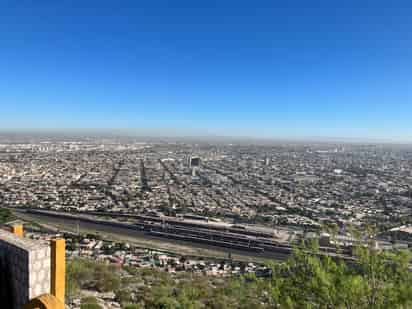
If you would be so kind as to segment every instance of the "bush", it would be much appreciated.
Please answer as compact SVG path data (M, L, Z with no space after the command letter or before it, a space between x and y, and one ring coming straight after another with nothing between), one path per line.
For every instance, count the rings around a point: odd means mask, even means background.
M94 297L84 297L86 298L82 298L81 303L81 309L102 309L102 307L97 304L97 299Z
M133 301L132 296L130 291L121 289L121 290L116 291L116 300L120 303L122 304L127 303L132 303Z
M67 297L69 298L77 295L80 289L90 288L94 288L101 292L105 292L118 290L120 286L120 276L116 267L83 259L75 259L67 263L66 269L66 277Z
M102 307L97 304L82 304L80 307L80 309L102 309Z
M145 307L140 306L142 305L134 304L128 304L124 306L123 309L142 309Z
M410 253L401 251L389 253L377 251L366 247L361 247L356 250L356 259L349 265L338 259L320 255L316 242L300 249L296 249L286 262L268 265L272 270L272 277L265 279L250 275L218 280L209 277L184 273L173 275L153 269L127 268L134 277L120 282L117 268L98 263L76 260L69 263L80 264L68 266L70 277L80 286L92 286L102 291L117 290L116 297L124 308L174 308L178 309L189 308L213 308L217 309L244 308L335 308L339 309L348 308L366 309L371 308L397 308L401 309L412 308L412 274L409 270ZM133 287L135 282L139 282L139 288ZM131 297L131 290L135 296Z
M2 224L6 223L15 219L15 218L12 214L8 209L0 208L0 224Z

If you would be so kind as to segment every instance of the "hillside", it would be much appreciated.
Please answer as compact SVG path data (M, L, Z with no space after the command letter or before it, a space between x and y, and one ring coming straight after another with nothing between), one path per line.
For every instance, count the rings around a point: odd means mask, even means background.
M412 308L412 274L409 270L410 254L407 252L385 253L366 248L358 248L356 253L357 259L352 266L342 262L333 260L329 257L320 258L316 255L317 245L313 244L304 250L296 250L287 262L270 265L273 274L268 278L258 278L254 275L225 278L218 278L185 273L181 274L172 274L148 268L122 267L97 263L95 261L75 259L68 263L67 271L68 302L73 304L73 299L82 308L102 308L109 297L107 293L114 292L111 302L121 304L122 308L223 308L359 308ZM95 296L80 298L80 291L85 292L95 291ZM313 254L307 254L308 249Z

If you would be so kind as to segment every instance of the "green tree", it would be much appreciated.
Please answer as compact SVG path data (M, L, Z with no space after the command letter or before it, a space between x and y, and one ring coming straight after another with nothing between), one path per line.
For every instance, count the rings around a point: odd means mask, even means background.
M68 279L75 288L95 288L102 291L117 290L116 296L124 308L196 309L201 308L224 309L237 308L282 308L351 309L388 308L401 309L412 308L412 276L410 269L411 254L405 251L385 252L374 249L372 238L367 238L370 243L361 245L354 249L355 257L350 263L342 261L338 256L332 258L321 253L316 241L296 247L287 261L268 265L272 270L272 277L268 279L258 278L253 274L221 279L185 273L173 275L153 269L124 268L129 274L127 278L120 279L118 267L82 260L75 260L68 263ZM135 289L128 287L138 283L139 288ZM134 295L132 300L131 291Z

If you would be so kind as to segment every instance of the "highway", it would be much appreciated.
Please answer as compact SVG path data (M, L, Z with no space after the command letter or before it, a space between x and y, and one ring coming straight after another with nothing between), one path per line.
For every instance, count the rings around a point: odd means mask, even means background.
M163 242L222 252L267 259L284 260L289 256L290 250L282 251L266 251L254 248L243 241L236 243L232 243L223 240L198 237L200 235L193 235L184 230L179 233L172 233L170 224L166 230L162 230L161 225L153 225L149 222L144 223L142 222L134 224L93 218L77 214L62 213L47 211L17 209L13 208L12 211L17 214L21 214L23 219L26 218L35 221L46 222L50 222L50 224L64 227L68 227L72 230L76 230L76 227L79 223L84 230L112 234L140 239L161 241ZM149 230L149 226L154 227ZM196 231L190 230L191 233Z
M75 227L80 223L83 229L109 233L122 236L141 238L148 240L159 240L166 242L200 248L204 248L229 253L281 260L286 260L292 251L292 247L288 244L276 242L271 234L244 229L231 225L223 226L201 222L185 221L170 217L160 217L136 215L120 215L104 213L99 213L100 216L111 216L117 219L128 220L128 222L123 222L97 218L95 212L83 213L67 213L34 209L13 209L13 211L35 220L49 220L53 224ZM333 257L338 257L337 252L333 248L321 247L321 255L329 255ZM354 259L347 254L339 255L339 257L349 261Z

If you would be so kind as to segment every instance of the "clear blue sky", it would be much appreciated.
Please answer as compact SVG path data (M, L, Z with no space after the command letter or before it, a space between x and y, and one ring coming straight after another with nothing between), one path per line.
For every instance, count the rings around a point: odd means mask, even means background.
M156 1L71 1L0 1L0 129L34 128L126 128L175 129L179 132L274 137L342 137L412 139L412 1L331 1L224 1Z

